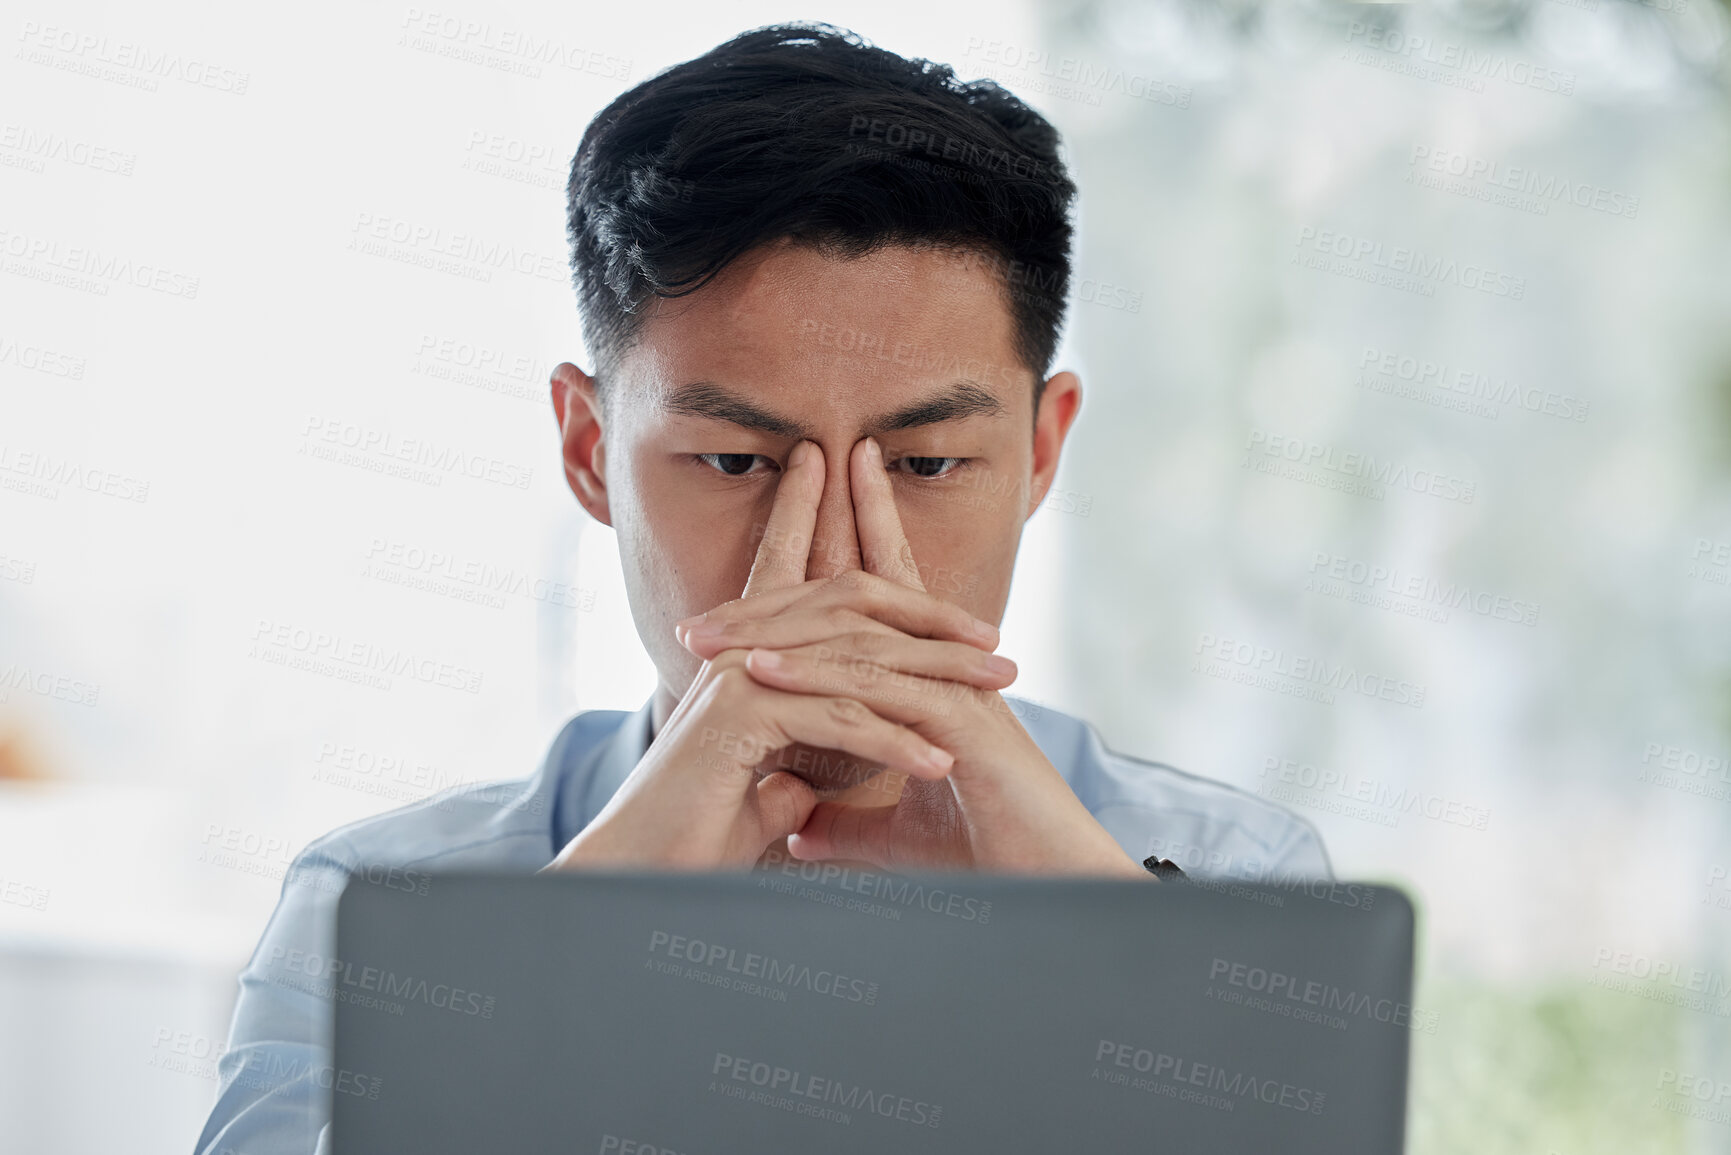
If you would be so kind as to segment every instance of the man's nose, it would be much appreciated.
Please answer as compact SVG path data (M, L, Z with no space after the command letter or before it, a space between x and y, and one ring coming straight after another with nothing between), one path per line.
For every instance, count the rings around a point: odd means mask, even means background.
M809 555L806 579L811 580L832 577L846 571L863 568L851 499L849 461L852 445L824 448L825 481L813 534L813 544Z

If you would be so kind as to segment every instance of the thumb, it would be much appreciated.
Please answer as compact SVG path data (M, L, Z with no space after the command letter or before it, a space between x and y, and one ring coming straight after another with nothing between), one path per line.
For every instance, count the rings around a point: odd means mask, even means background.
M763 839L767 845L793 834L804 826L816 803L816 796L810 785L796 775L783 771L777 771L767 775L756 784L756 805Z
M895 806L860 807L829 801L815 804L803 825L788 840L788 851L795 859L848 859L866 862L883 869L893 869L890 833Z

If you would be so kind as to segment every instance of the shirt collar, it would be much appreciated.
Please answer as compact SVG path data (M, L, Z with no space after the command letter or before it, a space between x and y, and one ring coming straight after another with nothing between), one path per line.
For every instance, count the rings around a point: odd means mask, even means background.
M595 749L592 774L579 776L580 788L567 791L560 807L557 850L588 825L618 790L648 749L651 738L651 712L654 700L653 694L638 710L623 717L615 730ZM567 775L576 767L561 767Z

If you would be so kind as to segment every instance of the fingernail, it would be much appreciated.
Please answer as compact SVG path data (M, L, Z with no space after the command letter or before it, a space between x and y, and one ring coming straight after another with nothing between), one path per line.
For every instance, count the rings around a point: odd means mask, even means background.
M808 453L808 442L801 440L790 453L787 466L791 470L797 468L804 464Z
M997 654L990 654L985 656L983 663L985 670L994 677L1007 678L1014 678L1017 674L1017 666L1012 660Z
M778 652L771 650L753 650L748 657L750 661L762 669L771 670L776 670L781 668L783 664L783 658Z
M932 746L926 752L925 759L926 763L935 770L946 772L953 766L955 760L951 754L937 746Z
M724 632L726 625L725 621L717 619L709 620L706 615L695 623L686 629L686 639L705 639L717 636Z
M999 631L995 626L981 619L973 619L973 629L977 636L983 640L996 645L999 638Z
M868 464L873 463L881 466L883 463L883 458L880 446L873 437L868 436L865 440L869 459Z
M691 629L704 621L708 615L706 612L677 621L675 625L676 632Z

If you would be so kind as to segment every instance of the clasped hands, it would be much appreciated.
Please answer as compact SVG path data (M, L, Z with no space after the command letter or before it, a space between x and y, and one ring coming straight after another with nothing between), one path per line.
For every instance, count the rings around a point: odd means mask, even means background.
M1152 878L1097 822L1010 711L999 692L1016 678L1015 663L994 654L998 629L925 590L904 533L878 445L866 437L849 454L850 488L863 569L806 581L825 468L821 449L806 441L791 452L742 597L677 625L676 636L704 664L642 759L600 814L561 851L547 870L597 867L703 869L749 867L782 838L795 859L859 861L886 869L956 869ZM798 743L851 755L875 803L861 805L858 788L830 798L775 756Z

